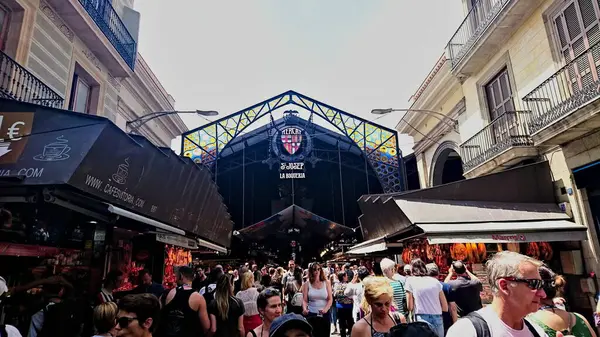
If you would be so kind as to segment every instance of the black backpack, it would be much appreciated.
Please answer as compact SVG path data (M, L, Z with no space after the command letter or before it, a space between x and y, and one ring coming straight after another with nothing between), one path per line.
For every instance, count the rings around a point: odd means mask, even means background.
M83 320L82 310L79 310L74 302L68 301L64 301L59 303L49 303L43 310L44 318L44 322L42 326L38 331L37 337L54 337L58 336L63 337L76 337L80 335L82 330Z
M488 324L482 316L476 312L472 312L463 318L469 319L473 325L476 331L477 337L491 337L491 335ZM523 319L525 324L530 331L534 337L540 337L539 333L527 319Z
M388 332L387 337L438 337L437 333L433 330L429 324L425 322L414 322L408 323L399 324L391 328L389 334Z

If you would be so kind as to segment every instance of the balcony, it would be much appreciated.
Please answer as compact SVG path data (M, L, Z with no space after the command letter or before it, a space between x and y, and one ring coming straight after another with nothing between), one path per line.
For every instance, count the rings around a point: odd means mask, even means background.
M600 81L599 77L600 69L600 43L597 43L552 75L531 92L524 97L523 101L532 112L531 118L528 124L535 145L561 145L600 128Z
M464 143L460 145L464 173L465 177L470 178L501 170L505 167L515 164L525 159L537 156L537 151L533 146L527 123L532 113L528 111L513 111L505 113L497 118Z
M54 108L63 108L63 98L47 86L27 70L7 55L0 51L0 98L4 98L27 102Z
M481 70L519 28L523 23L540 4L544 0L478 0L471 9L447 45L447 54L451 62L453 73L462 75L466 77L476 73Z
M137 43L131 35L127 28L111 4L110 0L48 0L48 2L62 19L73 29L76 36L81 39L95 56L108 68L110 73L116 77L128 77L135 66L137 51Z

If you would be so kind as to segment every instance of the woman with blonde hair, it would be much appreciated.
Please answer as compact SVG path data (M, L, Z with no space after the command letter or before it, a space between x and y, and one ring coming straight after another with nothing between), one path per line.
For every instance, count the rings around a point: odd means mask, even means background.
M259 295L259 292L255 286L254 281L254 276L252 272L248 271L241 275L241 290L235 296L242 301L244 305L244 309L243 324L245 332L253 330L261 324L260 314L257 307L257 299Z
M355 323L352 329L351 337L383 337L387 335L392 327L402 323L406 323L406 319L401 313L397 312L391 313L390 310L393 304L393 290L387 278L376 276L373 276L363 279L364 291L364 295L361 305L362 309L367 315Z
M303 284L302 289L303 299L302 304L303 314L312 326L314 337L330 337L330 332L329 311L332 305L333 300L331 284L327 280L322 267L318 263L314 262L309 264L308 269L308 281Z
M591 327L587 320L581 314L566 311L555 304L553 300L566 283L563 277L556 274L546 266L539 267L539 273L544 283L543 289L547 296L541 300L541 307L537 312L530 314L527 318L541 327L548 336L554 336L561 331L564 336L571 335L577 337L596 337L596 333Z
M208 307L208 311L210 318L210 331L212 337L233 337L237 336L242 337L246 336L243 324L244 304L241 300L233 296L233 288L232 275L226 274L222 274L217 279L216 288L214 294L214 298Z
M116 330L115 330L117 314L119 309L116 303L112 302L105 302L95 307L93 313L93 323L97 334L92 337L109 337L116 336Z

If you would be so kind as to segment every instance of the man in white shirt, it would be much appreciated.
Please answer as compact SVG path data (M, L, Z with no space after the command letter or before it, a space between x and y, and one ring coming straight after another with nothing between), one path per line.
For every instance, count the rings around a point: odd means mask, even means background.
M448 330L447 337L548 337L540 327L525 320L527 315L538 310L541 301L546 295L542 287L543 283L538 270L541 262L529 257L510 251L504 251L496 254L487 263L487 274L494 297L491 305L472 313L465 318L461 318Z

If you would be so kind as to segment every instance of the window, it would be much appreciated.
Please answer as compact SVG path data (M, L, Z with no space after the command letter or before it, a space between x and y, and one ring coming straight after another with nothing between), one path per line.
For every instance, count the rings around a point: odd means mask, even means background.
M553 20L554 29L556 33L559 50L566 63L570 62L600 41L600 9L598 0L569 0L562 8ZM594 55L588 55L588 57L581 57L568 68L574 90L577 90L586 85L598 79L598 68L589 66L598 60L599 56L594 51Z
M513 101L513 95L510 83L507 69L505 68L488 83L485 86L485 93L489 111L491 120L494 120L508 111L514 111L515 109Z
M70 104L69 105L69 109L73 111L84 113L90 113L90 108L91 88L89 84L81 77L76 74L75 73L72 87Z
M9 22L10 16L10 12L6 8L1 5L0 6L0 51L3 51L5 47L6 41L8 34Z

